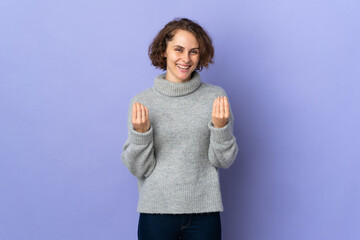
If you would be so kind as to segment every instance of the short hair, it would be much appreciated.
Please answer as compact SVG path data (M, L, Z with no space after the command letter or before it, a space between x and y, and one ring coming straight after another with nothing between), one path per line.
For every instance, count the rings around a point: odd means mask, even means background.
M199 52L200 56L198 65L195 69L201 71L203 67L208 68L209 63L213 63L214 53L214 49L211 38L207 33L200 25L193 21L186 18L175 18L174 20L166 24L163 29L159 32L150 45L148 49L148 53L153 66L154 66L163 70L166 70L166 59L163 55L166 51L168 41L171 41L174 36L176 31L180 29L185 30L190 32L194 35L197 40L199 44Z

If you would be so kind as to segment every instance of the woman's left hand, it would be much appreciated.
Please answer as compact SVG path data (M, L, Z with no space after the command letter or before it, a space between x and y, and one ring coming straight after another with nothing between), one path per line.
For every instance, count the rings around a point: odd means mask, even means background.
M213 105L212 118L212 122L216 128L221 128L225 126L228 122L230 114L229 109L229 105L228 100L226 96L222 97L217 97L214 101Z

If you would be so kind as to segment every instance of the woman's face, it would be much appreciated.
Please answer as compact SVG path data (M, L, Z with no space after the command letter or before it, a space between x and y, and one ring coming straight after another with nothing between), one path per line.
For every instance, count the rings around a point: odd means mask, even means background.
M166 51L164 55L166 58L167 66L166 79L172 82L184 82L190 80L191 74L196 68L199 62L200 58L199 49L199 45L197 40L193 34L188 31L179 29L175 33L173 39L167 43Z

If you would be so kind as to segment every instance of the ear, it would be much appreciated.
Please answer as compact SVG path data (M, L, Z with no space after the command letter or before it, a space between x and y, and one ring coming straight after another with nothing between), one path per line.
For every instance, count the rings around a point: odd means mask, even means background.
M164 57L162 58L167 58L167 55L165 51L162 55Z

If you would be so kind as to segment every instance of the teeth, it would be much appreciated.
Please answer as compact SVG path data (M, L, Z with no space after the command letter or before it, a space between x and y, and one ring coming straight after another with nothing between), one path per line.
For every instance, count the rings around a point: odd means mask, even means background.
M190 68L190 66L186 67L184 67L177 65L178 67L182 69L186 69Z

